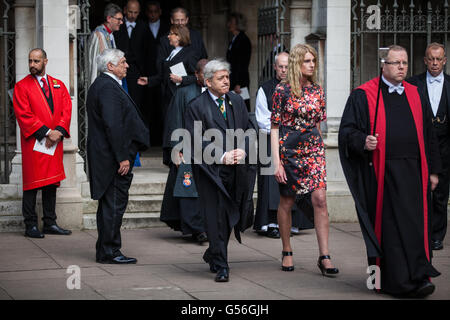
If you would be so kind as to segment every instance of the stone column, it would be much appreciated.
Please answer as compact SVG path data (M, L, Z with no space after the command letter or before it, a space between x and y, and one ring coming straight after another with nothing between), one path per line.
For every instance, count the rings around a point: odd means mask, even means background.
M297 44L301 43L305 43L305 37L311 33L311 24L312 18L311 14L312 2L311 0L292 0L290 6L290 14L291 36L291 48Z
M70 65L74 61L70 61L69 48L69 11L68 0L36 0L36 24L37 46L44 48L48 55L47 73L63 81L66 87L70 89ZM76 161L76 157L78 149L75 141L68 137L64 141L64 166L66 179L61 182L61 186L57 192L57 200L56 211L58 219L58 223L63 227L73 229L82 229L82 200L80 190L80 186L77 178ZM76 133L78 129L77 122L77 108L76 104L72 106L72 115L70 131Z
M338 151L338 132L342 114L350 91L351 71L350 61L351 39L351 2L348 0L344 1L340 0L327 0L327 23L326 28L327 32L326 51L326 73L325 71L326 83L327 115L327 135L325 140L327 161L328 197L328 208L330 215L330 219L333 221L345 222L356 221L356 215L353 201L341 168Z
M28 61L28 52L36 46L35 36L36 32L35 19L35 0L16 0L14 5L15 27L15 59L16 63L15 67L16 79L16 83L29 74ZM20 128L16 123L16 154L12 160L12 170L10 176L10 184L16 186L17 186L15 196L20 197L22 196L22 165L20 135Z

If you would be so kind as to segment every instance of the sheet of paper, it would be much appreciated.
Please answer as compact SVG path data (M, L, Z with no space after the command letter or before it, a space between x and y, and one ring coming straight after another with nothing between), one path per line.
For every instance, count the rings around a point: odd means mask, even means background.
M58 143L54 144L51 148L47 148L45 144L46 138L43 138L43 139L39 141L39 140L36 139L36 140L33 150L39 152L53 156L54 154Z
M181 77L186 76L187 76L186 69L185 71L184 64L181 62L177 64L170 67L170 72L174 74ZM177 86L181 84L179 83L175 84L177 85Z
M244 87L240 89L242 90L241 91L240 96L245 100L251 99L250 98L248 88L249 87ZM233 90L232 92L236 94L237 93Z
M243 99L246 100L250 99L248 87L245 87L241 88L241 94L240 94Z

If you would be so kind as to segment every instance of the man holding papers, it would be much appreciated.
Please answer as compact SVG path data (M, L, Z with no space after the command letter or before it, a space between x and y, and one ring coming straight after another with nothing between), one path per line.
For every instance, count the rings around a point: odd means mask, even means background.
M168 36L170 43L174 48L164 60L157 65L158 74L148 78L146 77L142 77L138 80L138 84L143 85L147 85L150 87L161 85L161 95L162 99L161 106L164 120L170 102L178 87L186 86L196 82L195 69L197 61L199 60L195 52L190 45L191 42L188 28L181 25L172 25Z
M21 132L22 165L23 187L23 208L24 222L26 227L25 236L36 238L43 238L44 236L37 227L37 217L35 209L37 190L42 189L43 215L44 226L43 233L65 235L70 235L71 231L60 228L56 223L55 207L56 203L56 189L65 177L63 162L63 146L62 141L63 137L69 137L72 105L70 96L63 82L46 74L45 69L48 61L46 53L43 49L37 48L30 51L29 56L29 68L30 74L16 84L14 90L13 103L15 115Z

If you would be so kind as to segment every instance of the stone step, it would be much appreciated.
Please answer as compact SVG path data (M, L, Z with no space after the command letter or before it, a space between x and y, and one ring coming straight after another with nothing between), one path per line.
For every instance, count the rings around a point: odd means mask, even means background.
M126 211L128 214L147 212L160 212L162 202L163 198L163 195L130 195ZM95 214L97 211L98 201L89 199L86 199L83 204L83 214Z
M131 214L125 213L123 217L122 228L123 229L150 228L148 227L163 227L167 225L159 220L160 215L159 212L152 212L148 213L133 213ZM92 230L97 228L96 223L96 214L83 214L83 221L84 229L88 229Z
M13 216L0 216L0 232L20 232L25 230L25 226L23 220L24 220L22 215L18 216L19 215L15 215Z

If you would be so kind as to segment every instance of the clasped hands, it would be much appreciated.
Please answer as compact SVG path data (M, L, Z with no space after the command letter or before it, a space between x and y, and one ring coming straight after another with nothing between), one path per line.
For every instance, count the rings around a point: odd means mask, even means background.
M181 83L182 81L182 77L171 73L169 77L170 77L170 80L174 83ZM140 77L139 79L138 77L137 84L143 86L149 85L148 84L148 77Z
M245 158L246 154L244 150L240 149L235 149L230 151L229 151L224 154L223 157L222 163L226 165L232 165L237 164L243 160Z
M47 149L51 148L54 145L60 141L61 141L63 135L60 131L56 130L50 130L50 131L46 137L46 141L45 144Z

